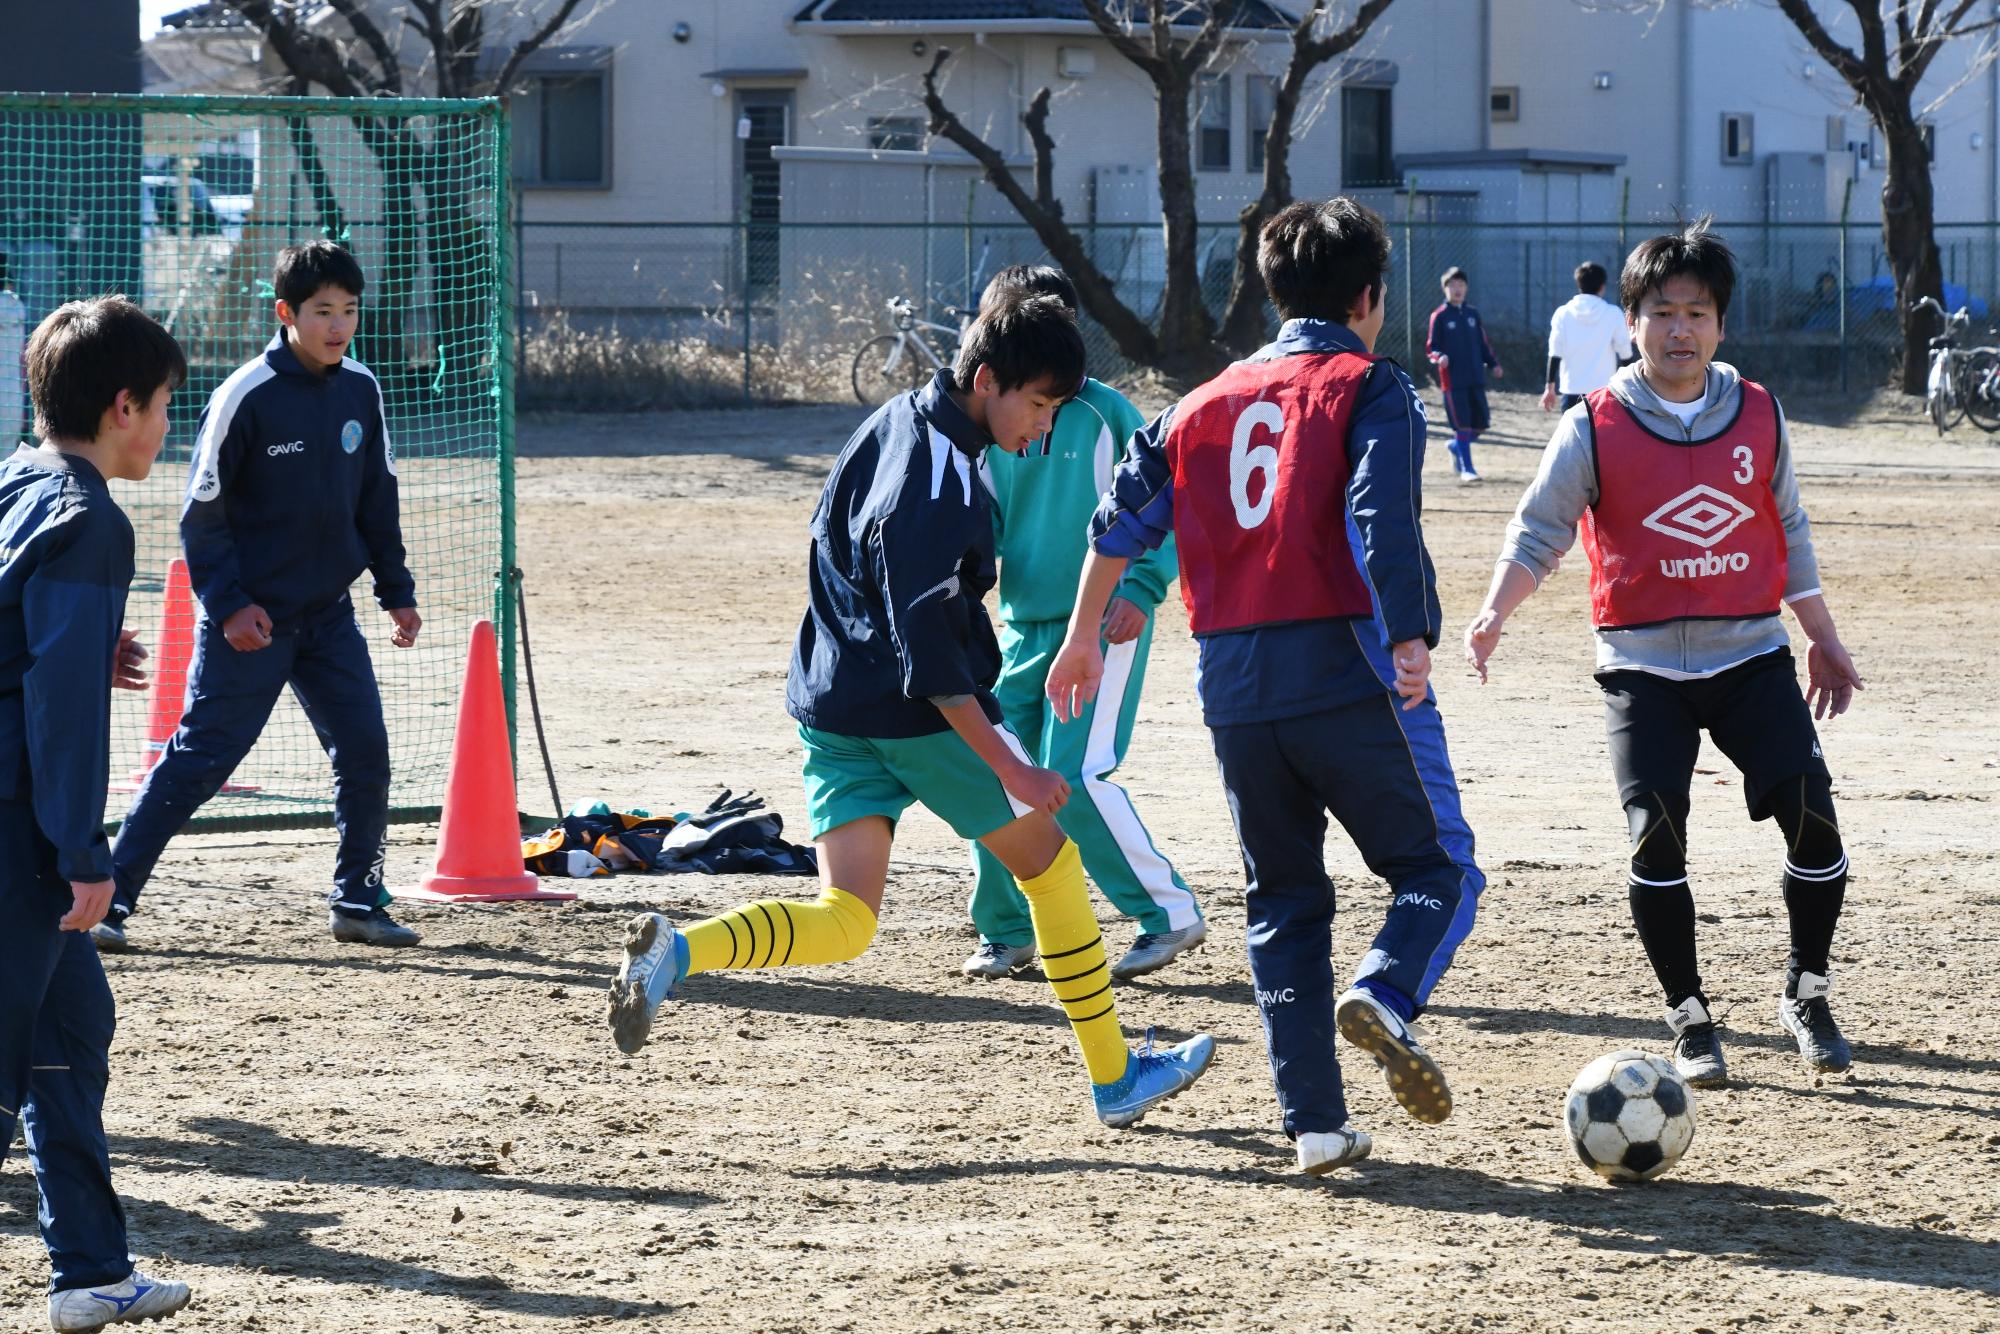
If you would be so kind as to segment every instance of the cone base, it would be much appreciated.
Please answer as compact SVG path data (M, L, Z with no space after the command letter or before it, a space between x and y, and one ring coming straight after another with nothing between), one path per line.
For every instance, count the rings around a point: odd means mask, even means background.
M542 889L540 877L526 872L518 875L467 877L432 874L425 876L418 886L410 888L392 888L390 892L395 899L438 903L537 901L574 901L578 896L574 891Z

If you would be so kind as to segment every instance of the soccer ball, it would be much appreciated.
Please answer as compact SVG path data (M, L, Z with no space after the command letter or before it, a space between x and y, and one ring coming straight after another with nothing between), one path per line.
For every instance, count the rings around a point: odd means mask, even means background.
M1695 1130L1693 1098L1685 1081L1668 1061L1634 1049L1605 1054L1590 1063L1575 1077L1566 1097L1565 1122L1570 1141L1582 1164L1610 1181L1653 1180L1674 1165L1689 1146Z

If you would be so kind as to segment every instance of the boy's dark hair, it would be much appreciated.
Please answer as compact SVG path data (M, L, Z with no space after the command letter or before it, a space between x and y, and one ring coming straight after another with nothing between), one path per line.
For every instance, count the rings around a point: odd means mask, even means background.
M1258 270L1281 319L1310 318L1345 324L1362 294L1371 291L1379 304L1390 257L1390 237L1381 217L1351 197L1337 196L1320 202L1296 201L1267 220L1259 236Z
M363 271L351 252L331 241L318 240L281 249L276 264L273 282L276 296L295 309L309 300L324 287L333 286L357 298L363 294L365 283Z
M111 408L120 389L128 391L143 407L162 387L177 388L187 380L187 362L175 338L134 303L120 294L66 303L44 319L29 338L25 353L27 382L34 409L34 430L41 439L95 441L104 411Z
M982 312L991 308L998 302L1036 295L1052 296L1061 301L1074 319L1081 305L1073 282L1063 270L1051 265L1016 264L1001 269L991 279L980 297L979 308Z
M1000 302L982 312L965 331L953 368L954 382L963 390L969 390L978 366L989 366L999 390L1006 391L1047 380L1065 400L1082 386L1085 376L1085 350L1082 336L1071 313L1056 296L1036 294Z
M1694 278L1706 291L1720 320L1726 315L1737 273L1733 253L1724 241L1712 232L1712 215L1705 214L1678 230L1649 238L1635 247L1625 260L1620 279L1621 308L1634 316L1648 293L1662 288L1669 279L1684 275Z
M1455 280L1469 282L1469 276L1463 268L1458 266L1452 266L1443 273L1439 281L1441 287Z
M1604 267L1594 261L1586 261L1575 268L1574 277L1579 292L1592 295L1601 294L1607 280L1607 273Z

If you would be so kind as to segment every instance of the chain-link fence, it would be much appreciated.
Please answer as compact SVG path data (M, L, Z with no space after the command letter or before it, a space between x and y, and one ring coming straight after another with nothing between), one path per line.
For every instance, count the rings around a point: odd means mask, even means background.
M981 218L970 209L960 222L522 224L516 249L523 344L523 407L662 406L848 398L856 353L868 339L894 330L889 300L907 297L922 318L953 327L947 308L973 305L987 278L1009 263L1049 261L1047 250L1026 224ZM1728 314L1725 356L1748 373L1781 385L1821 390L1860 389L1886 381L1900 352L1893 287L1879 229L1869 224L1718 223L1739 259L1739 282ZM1613 221L1575 224L1391 223L1394 246L1381 351L1408 364L1421 362L1428 314L1441 300L1440 275L1461 266L1499 353L1523 383L1539 384L1550 314L1575 293L1573 270L1587 259L1603 264L1615 282L1622 256L1651 226ZM1151 223L1081 223L1074 228L1130 310L1151 322L1157 315L1166 276L1161 228ZM2000 286L2000 227L1980 224L1938 228L1949 307L1968 306L1979 323ZM1228 296L1238 232L1232 224L1203 226L1197 242L1203 297L1218 314ZM1085 316L1093 374L1114 379L1132 368L1106 333ZM950 334L919 330L917 334L948 360Z
M9 95L0 93L0 426L9 445L29 428L19 362L21 336L63 301L117 290L130 294L175 334L189 358L190 381L173 399L166 447L148 479L113 489L135 527L137 571L126 618L152 648L153 698L120 693L114 702L111 817L119 817L177 721L197 612L181 572L178 521L202 407L226 376L261 353L277 328L271 277L279 248L328 236L354 251L369 281L352 355L372 369L382 389L398 474L402 531L427 627L416 649L387 650L364 574L353 594L375 653L392 751L392 804L398 819L435 818L444 786L468 633L476 617L499 618L511 701L512 619L496 575L512 561L512 407L505 176L508 122L496 101ZM327 761L302 709L283 700L251 753L197 822L211 828L324 824L332 810Z

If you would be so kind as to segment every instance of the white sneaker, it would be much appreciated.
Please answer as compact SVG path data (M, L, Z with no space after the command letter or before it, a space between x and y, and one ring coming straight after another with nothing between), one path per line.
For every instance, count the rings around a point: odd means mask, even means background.
M1460 484L1465 485L1479 484L1483 479L1476 471L1468 469L1458 472L1458 480Z
M1032 963L1036 953L1034 944L1012 947L997 943L982 941L978 949L962 963L960 971L966 977L992 980L1005 978Z
M1206 940L1208 929L1205 920L1198 920L1189 926L1176 931L1138 935L1130 949L1111 969L1113 979L1124 980L1157 971L1178 955L1196 947Z
M1300 1133L1296 1145L1300 1172L1310 1176L1322 1176L1342 1166L1350 1165L1368 1157L1372 1148L1371 1136L1349 1122L1337 1131Z
M55 1291L49 1297L50 1324L56 1332L94 1331L111 1324L161 1319L182 1309L190 1302L191 1290L185 1283L155 1280L134 1268L127 1279L117 1284Z

